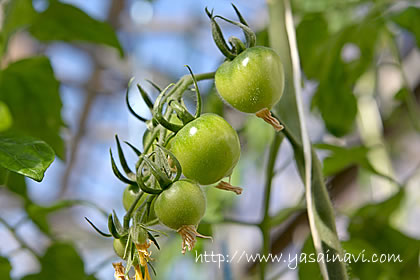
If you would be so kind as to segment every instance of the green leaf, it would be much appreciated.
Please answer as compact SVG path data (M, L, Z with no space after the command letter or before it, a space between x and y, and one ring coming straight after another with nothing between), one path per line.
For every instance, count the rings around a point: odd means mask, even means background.
M4 12L4 17L2 25L2 29L0 35L0 54L4 54L6 50L7 44L10 37L13 33L19 29L30 25L33 19L37 15L33 8L31 0L14 0L12 1L8 1L5 7Z
M404 189L400 189L397 193L386 200L377 204L371 203L364 206L355 212L352 217L348 229L351 239L344 245L349 252L354 253L360 252L365 249L365 255L379 254L389 254L400 255L401 262L388 262L372 265L372 263L351 263L352 273L359 279L411 279L415 280L420 278L420 271L418 261L418 257L420 253L420 241L408 236L401 232L393 228L390 224L390 217L400 206L403 201L405 194Z
M30 27L29 30L33 36L42 41L60 41L73 42L82 41L107 45L116 48L122 57L123 55L123 51L116 34L112 27L108 23L99 21L91 17L81 10L71 5L62 3L58 1L50 1L49 7L36 18Z
M419 21L420 15L420 8L416 7L408 7L408 8L399 13L392 16L391 19L400 26L405 29L413 33L417 43L417 46L420 47L420 19Z
M0 256L0 279L5 280L9 280L11 279L10 274L10 272L12 268L10 263L8 259L4 257Z
M8 130L11 126L13 121L12 118L11 114L7 106L4 102L0 101L0 132L2 132Z
M361 165L365 165L369 164L367 157L367 154L369 150L368 148L363 146L347 147L343 147L327 144L317 144L313 146L318 149L327 150L332 152L329 156L324 159L323 166L323 172L325 176L330 176L339 172L352 165L358 164Z
M83 261L73 246L68 243L53 243L47 250L44 256L41 257L41 272L37 274L29 275L22 278L22 280L43 280L47 279L64 280L72 280L76 279L81 280L95 280L96 278L92 275L86 275Z
M59 83L55 78L53 71L48 58L40 56L21 60L11 64L0 73L0 100L4 102L8 107L13 117L13 125L11 129L20 131L27 135L39 138L49 144L60 158L64 158L64 144L60 134L60 130L63 126L63 122L61 118L61 111L62 105L59 93Z
M0 134L0 165L9 170L23 175L33 179L39 182L44 178L44 173L54 159L54 152L45 142L32 137L12 135L8 133L6 134Z
M357 113L357 103L353 91L353 87L359 78L371 65L379 32L384 24L376 14L371 14L359 23L345 27L332 34L328 33L328 23L320 13L306 15L297 28L298 45L302 56L302 65L305 73L309 79L317 80L319 84L312 101L314 107L318 108L329 132L339 137L351 132ZM355 56L352 60L344 61L342 55L344 48L353 50Z

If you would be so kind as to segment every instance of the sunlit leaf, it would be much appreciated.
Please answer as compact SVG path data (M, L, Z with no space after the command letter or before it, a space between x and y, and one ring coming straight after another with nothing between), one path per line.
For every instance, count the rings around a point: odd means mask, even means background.
M48 58L44 57L33 57L21 60L11 64L0 73L0 101L2 101L8 106L13 118L13 125L11 129L20 131L27 135L35 137L45 141L52 147L59 157L64 158L64 144L60 134L60 130L63 126L63 122L61 116L61 109L62 105L59 93L59 84L55 77Z
M51 1L47 9L38 16L30 27L29 30L33 36L42 41L59 41L74 42L81 41L107 45L115 48L119 51L120 55L123 55L123 50L113 29L108 23L102 22L94 19L78 8L71 5L62 3L58 1Z
M0 134L0 165L9 170L21 174L40 182L43 179L44 173L54 159L54 151L43 141L32 137L11 135L12 134Z

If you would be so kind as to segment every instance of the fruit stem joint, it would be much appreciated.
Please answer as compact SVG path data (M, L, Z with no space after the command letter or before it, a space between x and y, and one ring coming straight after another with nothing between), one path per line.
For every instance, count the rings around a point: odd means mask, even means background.
M264 108L256 113L256 116L263 119L266 122L272 126L278 132L284 129L284 126L280 124L278 120L272 116L270 111L266 108Z
M180 228L176 231L181 235L182 241L182 254L185 254L188 247L188 251L190 251L194 248L196 241L196 237L204 238L208 239L212 239L212 237L210 236L204 236L197 232L196 227L195 225L185 225Z

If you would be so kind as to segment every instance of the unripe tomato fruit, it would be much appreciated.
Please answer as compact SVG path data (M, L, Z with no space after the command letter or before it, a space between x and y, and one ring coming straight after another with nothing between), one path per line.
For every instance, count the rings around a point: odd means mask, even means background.
M125 251L126 243L127 243L127 239L114 239L113 244L114 251L118 257L119 256L122 260L123 259ZM136 256L133 263L134 266L138 265L138 257Z
M186 178L191 179L203 185L215 183L231 174L239 159L240 155L240 145L238 136L235 130L221 117L215 114L203 114L198 118L186 124L175 136L168 145L169 149L175 156L181 164L182 171Z
M158 195L154 207L156 215L161 223L170 228L177 230L185 225L197 225L204 215L206 207L206 198L202 188L193 181L184 179L175 182L168 188Z
M233 107L242 112L249 113L256 113L265 108L269 110L279 101L282 95L284 87L284 73L282 64L279 56L273 49L260 46L256 46L245 50L232 60L224 62L217 70L215 76L215 83L218 92L223 99Z
M125 210L127 211L135 200L138 194L134 192L129 189L129 185L124 189L123 196L123 205ZM145 192L136 205L134 211L144 203L148 197L148 193L147 195ZM153 206L154 202L153 201L150 210L149 219L147 220L152 220L156 218L156 216L154 212L154 208ZM140 192L142 192L141 189Z
M125 249L127 240L125 239L114 239L113 243L113 247L116 254L118 256L121 258L125 257L124 256Z

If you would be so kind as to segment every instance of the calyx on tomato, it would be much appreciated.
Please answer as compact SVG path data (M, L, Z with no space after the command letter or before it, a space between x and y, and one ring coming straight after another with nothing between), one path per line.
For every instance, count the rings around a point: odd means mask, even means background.
M237 8L233 6L240 22L232 21L220 16L215 16L206 10L212 24L212 32L214 40L217 46L227 59L216 71L215 80L216 87L219 94L225 101L233 107L242 112L254 114L273 126L276 131L280 131L283 127L271 114L270 110L280 99L283 93L284 85L284 73L282 64L279 56L273 49L260 46L255 46L255 35L241 15ZM246 47L237 37L230 37L229 40L231 47L230 49L223 37L223 34L215 18L219 18L237 26L243 30L246 40Z
M191 250L194 246L196 242L196 237L209 238L200 234L195 230L198 224L204 215L206 207L206 197L199 185L192 181L183 179L175 182L168 188L158 195L154 206L156 215L161 223L168 227L177 231L181 236L183 240L182 245L182 253L184 254L187 249Z

